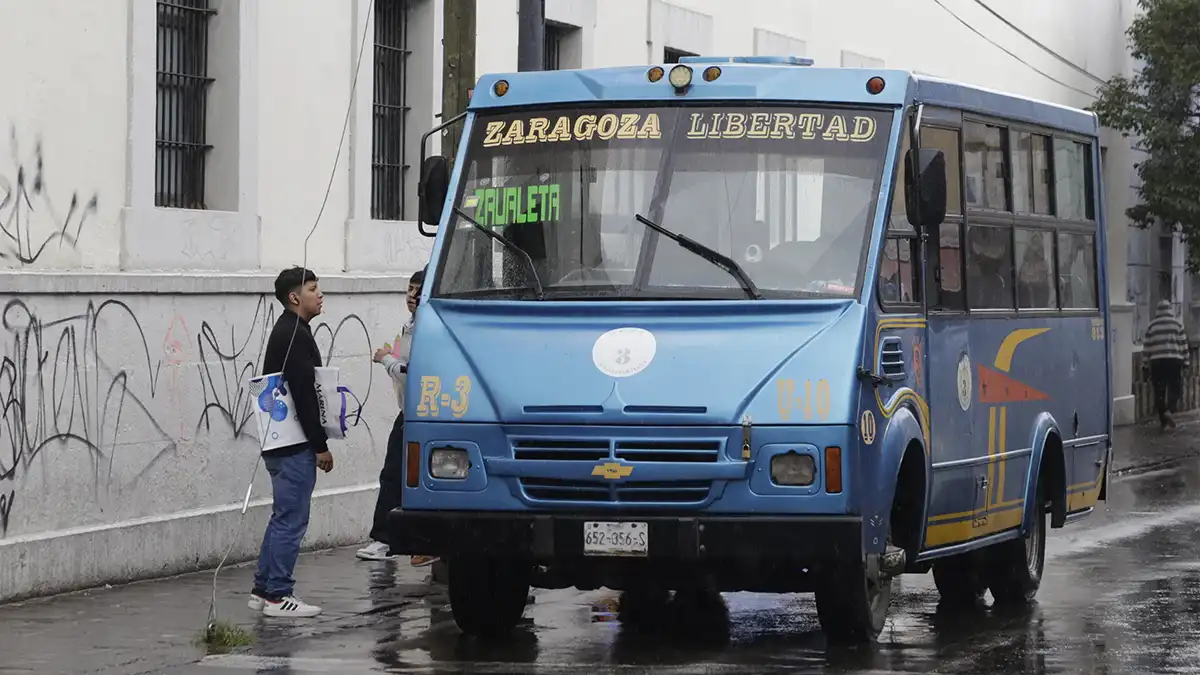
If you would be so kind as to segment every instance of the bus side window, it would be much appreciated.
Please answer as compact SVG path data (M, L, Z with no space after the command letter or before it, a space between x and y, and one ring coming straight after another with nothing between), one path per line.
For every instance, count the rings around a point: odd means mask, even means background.
M924 126L921 131L921 147L941 150L945 156L947 181L947 215L938 232L928 233L929 305L931 309L946 311L963 311L966 305L962 282L963 259L961 246L963 221L960 136L958 130Z
M1057 309L1057 290L1055 282L1053 253L1054 243L1052 230L1015 228L1015 258L1018 266L1016 284L1019 309Z
M967 256L969 304L972 309L1013 309L1015 297L1013 286L1013 232L1012 227L979 225L970 225L967 234Z
M882 302L892 304L920 304L920 296L915 271L918 260L916 253L915 239L909 236L888 236L880 263L879 294Z
M920 304L921 300L918 269L919 259L915 227L908 221L905 204L903 160L910 146L907 130L903 135L894 181L891 209L884 246L879 263L878 289L880 301L888 305L903 305Z
M1094 309L1098 307L1097 294L1095 243L1094 236L1090 234L1064 231L1058 234L1058 260L1059 286L1063 309Z

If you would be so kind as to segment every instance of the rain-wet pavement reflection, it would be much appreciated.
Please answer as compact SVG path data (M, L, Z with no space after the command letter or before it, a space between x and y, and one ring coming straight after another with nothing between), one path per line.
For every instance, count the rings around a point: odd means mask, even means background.
M286 639L288 659L264 663L242 655L210 658L191 672L280 666L295 672L567 672L585 668L592 672L1030 673L1179 673L1200 671L1196 632L1200 617L1200 547L1195 528L1200 516L1200 465L1193 465L1125 478L1114 484L1108 509L1074 526L1051 532L1044 580L1036 605L1020 610L941 608L930 575L901 578L888 625L876 646L852 648L829 647L820 632L811 595L727 594L667 611L648 628L627 628L618 621L615 592L539 591L523 626L508 640L492 645L462 636L455 627L443 594L430 595L415 603L374 614L369 626L340 630L333 640ZM368 573L378 580L392 567L383 565Z
M179 644L188 621L199 621L208 604L198 599L187 614L165 608L172 597L206 598L208 574L0 608L0 672L161 672L196 675L228 673L556 673L560 672L679 673L1106 673L1200 673L1200 535L1200 459L1181 466L1122 478L1113 484L1107 509L1077 524L1049 532L1047 565L1037 604L1019 611L986 608L948 610L939 606L931 575L900 578L888 623L877 644L854 648L828 647L819 629L811 596L742 593L677 600L651 621L632 628L618 621L617 594L607 591L536 591L520 628L503 642L487 643L462 636L454 625L444 590L406 564L356 562L351 549L304 556L299 569L301 588L328 611L316 621L282 621L255 617L241 605L249 568L234 569L222 581L225 612L256 633L256 643L244 651L206 657Z

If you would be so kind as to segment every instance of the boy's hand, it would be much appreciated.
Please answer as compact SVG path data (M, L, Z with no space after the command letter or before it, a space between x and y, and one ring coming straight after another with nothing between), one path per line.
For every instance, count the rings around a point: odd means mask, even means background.
M384 357L391 352L391 345L386 345L376 350L373 357L373 361L377 363L381 363Z
M316 454L317 465L320 469L327 473L333 470L333 459L332 454L328 451L327 451Z

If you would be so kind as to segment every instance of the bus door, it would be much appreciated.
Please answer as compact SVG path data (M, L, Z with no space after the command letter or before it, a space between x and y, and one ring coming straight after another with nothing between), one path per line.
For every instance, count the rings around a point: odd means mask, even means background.
M958 543L974 538L987 525L988 465L974 461L982 456L975 441L974 414L976 385L974 358L970 348L970 328L964 283L964 225L962 192L960 138L961 118L948 111L934 111L926 107L920 132L921 147L939 149L945 154L947 181L947 214L944 222L933 231L925 233L926 344L922 355L928 365L928 390L926 394L930 415L931 496L926 527L925 548L931 548Z

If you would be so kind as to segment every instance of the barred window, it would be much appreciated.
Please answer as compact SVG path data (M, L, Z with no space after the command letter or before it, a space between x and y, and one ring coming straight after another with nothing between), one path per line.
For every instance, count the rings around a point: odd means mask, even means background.
M405 180L409 166L406 161L406 118L409 109L406 96L406 69L409 52L407 42L408 0L375 0L375 72L374 87L371 218L385 220L402 220L405 215Z
M216 11L209 7L209 0L157 0L157 90L156 113L156 179L155 202L157 206L178 208L205 209L205 163L210 146L206 141L208 91L212 80L208 75L208 50L209 20Z
M544 27L544 70L557 70L562 68L561 54L564 38L571 32L571 28L553 23L546 23Z

